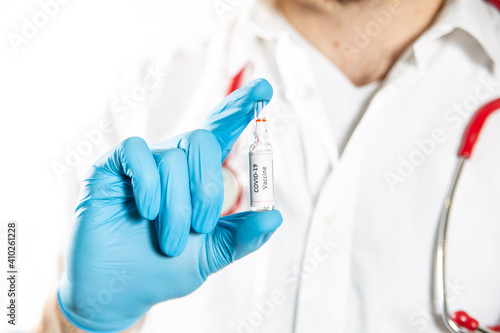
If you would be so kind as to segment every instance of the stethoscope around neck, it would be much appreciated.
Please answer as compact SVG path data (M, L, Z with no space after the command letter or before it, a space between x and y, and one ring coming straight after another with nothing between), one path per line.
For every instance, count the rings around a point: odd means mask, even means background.
M456 333L479 332L500 332L500 325L485 328L479 325L478 321L471 317L464 311L457 311L450 315L447 301L446 282L446 269L445 271L446 258L447 232L450 212L454 195L461 172L466 161L470 158L482 128L488 117L497 110L500 109L500 98L490 102L482 107L474 114L465 130L458 153L458 159L455 173L454 173L450 187L442 209L439 225L436 251L435 256L435 278L437 298L439 301L441 316L447 328L452 332Z

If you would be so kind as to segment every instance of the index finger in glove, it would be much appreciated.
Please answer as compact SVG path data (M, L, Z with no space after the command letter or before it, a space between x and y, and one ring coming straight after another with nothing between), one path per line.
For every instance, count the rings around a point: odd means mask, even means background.
M134 197L139 214L143 217L150 220L155 219L158 214L160 206L161 190L159 173L153 156L147 144L142 138L136 137L131 137L125 140L107 155L104 158L103 162L97 162L95 166L104 168L109 171L118 175L124 175L130 178Z
M256 79L248 83L228 96L212 110L206 119L202 128L208 130L214 134L220 144L221 154L221 163L225 160L239 136L248 125L255 115L254 104L259 101L269 102L271 100L273 93L272 87L268 81L264 79Z

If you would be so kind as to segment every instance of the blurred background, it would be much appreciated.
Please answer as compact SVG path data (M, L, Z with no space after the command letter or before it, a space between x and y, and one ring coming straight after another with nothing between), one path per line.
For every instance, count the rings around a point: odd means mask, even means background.
M7 284L5 276L7 269L6 231L8 221L17 221L17 260L19 269L17 323L15 327L6 324L4 309L1 313L0 332L29 332L38 323L43 306L49 294L55 291L72 209L76 205L78 181L96 158L124 139L111 125L123 127L140 119L141 106L135 107L118 119L109 118L109 110L141 84L145 68L160 71L173 51L204 39L220 26L225 24L239 9L241 1L184 0L180 1L142 0L117 0L101 1L55 0L25 1L1 0L0 5L0 113L1 156L0 171L0 308L5 309Z

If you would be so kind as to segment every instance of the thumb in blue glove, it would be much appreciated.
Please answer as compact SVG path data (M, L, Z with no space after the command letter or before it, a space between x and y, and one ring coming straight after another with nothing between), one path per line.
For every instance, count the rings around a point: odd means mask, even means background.
M131 327L156 303L189 294L201 285L208 276L261 247L281 224L282 218L278 211L246 212L219 218L223 198L221 165L237 138L253 117L253 104L258 101L269 101L272 95L272 88L266 80L255 80L230 95L212 111L202 129L181 135L152 149L140 138L129 138L98 161L91 169L83 185L80 201L75 212L67 258L67 270L61 280L58 290L59 308L74 326L90 332L119 332Z

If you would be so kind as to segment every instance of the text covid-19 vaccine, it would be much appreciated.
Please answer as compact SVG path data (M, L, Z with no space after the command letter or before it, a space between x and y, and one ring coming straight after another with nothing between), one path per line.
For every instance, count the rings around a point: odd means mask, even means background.
M274 209L274 184L273 161L273 148L268 142L267 119L263 101L259 101L255 105L254 133L255 137L254 143L250 146L249 157L250 191L251 210L258 211L270 210Z

